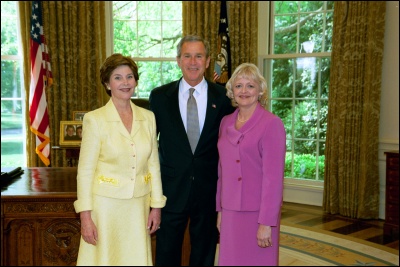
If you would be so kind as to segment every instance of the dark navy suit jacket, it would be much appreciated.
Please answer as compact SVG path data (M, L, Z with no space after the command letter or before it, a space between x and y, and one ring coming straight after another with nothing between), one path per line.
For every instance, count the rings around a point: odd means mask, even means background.
M162 209L172 212L182 212L186 206L191 188L202 209L215 211L216 206L215 203L218 174L218 151L217 146L219 127L221 119L226 115L234 111L230 100L226 95L226 89L220 85L207 81L208 87L208 92L206 114L205 120L198 144L193 155L186 132L180 113L178 96L180 79L159 87L152 90L149 98L150 104L150 109L155 113L157 129L159 133L159 153L162 181L163 193L167 198L166 206Z

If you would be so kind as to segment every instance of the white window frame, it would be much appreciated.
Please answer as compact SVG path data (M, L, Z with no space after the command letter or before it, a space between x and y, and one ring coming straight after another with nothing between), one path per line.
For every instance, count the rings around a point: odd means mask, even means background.
M22 114L23 118L21 128L22 128L22 132L20 137L22 141L23 145L23 152L21 161L23 166L15 166L18 167L27 167L27 160L26 141L27 131L25 120L25 115L28 108L25 101L26 97L24 87L25 89L24 82L24 76L23 72L24 66L24 60L21 52L22 50L22 44L20 26L20 22L19 15L20 17L19 9L19 5L17 1L15 1L16 9L17 33L18 51L18 55L5 55L1 54L1 60L18 61L20 62L20 71L19 75L20 75L21 86L20 90L21 96L19 97L1 97L1 101L8 101L12 100L21 101ZM3 139L3 136L0 138Z
M106 36L110 36L110 38L107 38L106 45L106 55L107 57L114 53L113 46L114 48L114 41L113 43L114 38L113 29L114 25L113 18L113 1L107 1L105 8L106 12ZM176 62L176 57L132 57L135 62ZM177 67L178 69L178 64Z
M324 181L309 180L292 178L284 178L284 201L318 206L322 206L323 200L323 195ZM259 31L258 32L258 66L262 73L266 72L264 61L271 59L295 58L300 56L297 54L273 55L269 54L271 41L270 38L271 34L270 31L270 27L262 27L259 25L269 25L274 22L270 15L270 1L259 1L258 18ZM331 57L331 52L324 52L322 53L313 53L307 54L307 57ZM267 79L269 88L271 88L271 79ZM301 58L305 58L305 54L302 54Z

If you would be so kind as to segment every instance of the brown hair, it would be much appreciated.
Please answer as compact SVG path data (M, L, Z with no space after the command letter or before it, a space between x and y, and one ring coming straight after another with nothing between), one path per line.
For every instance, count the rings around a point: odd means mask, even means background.
M112 91L107 88L107 84L109 83L112 72L118 67L124 65L128 66L132 71L135 79L137 82L139 79L138 68L136 64L132 58L127 56L123 56L122 54L117 53L108 57L104 62L100 69L100 74L101 82L106 91L106 93L110 96L111 96L111 92Z
M208 41L199 36L195 35L186 35L188 36L184 36L180 41L177 46L177 58L180 58L181 56L181 49L184 43L189 42L202 42L205 48L206 56L207 59L210 55L210 45Z

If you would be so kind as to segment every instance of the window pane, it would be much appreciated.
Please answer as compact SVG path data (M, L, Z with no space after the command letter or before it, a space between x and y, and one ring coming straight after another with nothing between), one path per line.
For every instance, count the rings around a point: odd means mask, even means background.
M126 21L114 21L114 53L120 53L124 55L128 55L134 57L138 55L137 36L137 27L136 22Z
M180 70L175 60L176 54L176 47L182 36L182 1L126 1L124 2L113 2L114 42L114 53L119 53L132 56L138 65L140 78L136 92L133 97L147 98L151 90L156 87L180 78L181 74Z
M318 86L317 75L319 68L317 61L315 57L308 57L306 58L299 58L295 59L297 68L296 69L295 95L295 97L300 98L314 98L318 97Z
M137 1L138 11L139 17L138 15L138 20L161 20L161 12L162 2L164 1Z
M323 141L321 142L319 142L319 153L317 154L321 155L318 157L318 176L317 174L318 180L323 181L324 179L325 161L325 142Z
M292 178L297 178L310 179L315 180L317 176L316 175L317 167L315 154L311 153L301 153L301 151L309 150L311 147L315 147L315 142L310 140L306 141L299 140L301 141L295 141L295 150L293 164L293 174Z
M275 5L274 6L275 10L275 14L296 13L297 13L298 9L298 6L297 1L275 1Z
M332 24L332 14L328 12L328 18L326 12L321 14L307 14L302 16L302 20L304 23L300 29L300 42L303 43L309 41L311 41L313 45L311 51L305 51L309 53L314 52L326 52L326 49L330 51L331 47L331 38L332 34L331 29L325 31L327 25L325 24L329 21Z
M300 8L300 12L305 12L316 11L322 7L324 3L324 1L299 1Z
M139 46L138 56L143 57L161 57L161 21L139 21L138 24L138 48Z
M293 174L293 170L292 172L293 166L293 158L294 154L293 154L291 149L292 143L291 145L292 141L290 140L288 140L287 143L287 150L285 160L285 166L284 177L286 178L290 178L294 177Z
M1 55L18 55L18 42L17 33L19 32L17 28L17 19L16 2L10 1L1 1Z
M162 4L162 19L165 20L171 20L182 21L182 13L181 2L173 1L163 1Z
M281 118L284 124L287 136L287 140L292 138L293 128L293 123L292 125L293 119L293 101L291 100L272 100L270 106L270 108L271 112Z
M270 110L282 119L286 131L287 149L285 167L285 178L307 179L323 181L325 143L327 124L330 66L330 57L326 52L331 52L331 45L333 21L333 2L321 1L272 1L270 5L273 17L270 27L272 33L271 38L268 42L273 49L264 59L262 63L264 76L269 83L270 93Z
M113 9L114 23L119 20L126 20L128 19L133 20L137 20L137 8L136 1L113 1Z
M22 115L22 105L21 100L2 100L1 113L1 167L10 167L26 166L25 160L24 137L23 127L24 119Z
M296 38L298 17L297 14L293 16L275 16L274 43L274 54L291 54L296 52L297 48L296 46L297 42Z
M136 89L136 95L133 97L148 98L150 90L157 86L161 85L161 76L159 75L161 72L161 62L146 62L140 61L142 62L138 62L139 76L139 81L138 86Z
M21 74L20 76L21 70L21 61L11 60L1 60L1 98L21 98ZM3 102L2 104L2 110L3 108Z
M178 79L181 77L181 73L177 65L176 61L138 61L139 75L139 81L138 86L136 89L136 94L132 97L149 98L150 92L154 88L173 81Z
M316 138L317 128L318 111L317 100L297 100L294 111L295 113L294 125L291 127L294 127L294 138ZM301 152L310 152L309 150Z
M323 47L322 51L328 52L332 52L332 45L333 27L333 12L327 14L326 22L326 26L324 30L325 31L324 40Z
M293 96L294 67L294 59L274 59L272 67L272 78L271 76L272 84L272 98L292 98Z
M165 61L163 62L162 63L162 74L161 84L166 84L179 79L182 75L180 68L177 66L177 62L175 61Z
M327 125L328 111L328 101L326 100L320 100L320 111L318 123L319 123L319 138L323 140L326 140Z
M18 22L17 1L2 1L1 4L1 95L1 167L26 167L26 138L25 119L23 115L25 112L25 101L22 92L23 85L22 60L19 43L19 36L20 32L18 26Z
M326 99L328 98L329 93L330 73L330 69L331 59L329 58L321 58L320 61L320 69L319 69L321 76L321 88L320 97Z
M162 26L163 38L163 44L162 57L171 57L175 58L177 54L176 48L182 36L182 21L169 21L167 25L165 22Z

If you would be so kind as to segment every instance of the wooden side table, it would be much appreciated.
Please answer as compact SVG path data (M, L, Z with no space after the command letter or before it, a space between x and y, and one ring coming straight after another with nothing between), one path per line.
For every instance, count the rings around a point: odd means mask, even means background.
M80 147L78 146L74 147L70 146L52 146L52 149L62 149L66 151L67 165L69 167L74 167L74 166L73 162L78 160L79 159L80 151Z
M384 234L392 236L395 235L399 236L399 155L398 151L385 152L386 156L386 196L385 213Z

